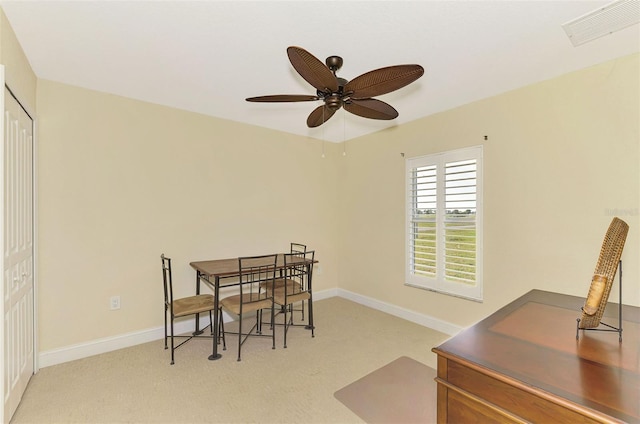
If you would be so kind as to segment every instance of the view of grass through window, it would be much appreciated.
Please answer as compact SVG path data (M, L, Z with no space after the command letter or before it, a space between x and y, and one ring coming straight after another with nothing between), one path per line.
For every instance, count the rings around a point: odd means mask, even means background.
M444 236L445 240L445 279L471 284L475 283L476 255L476 239L475 212L471 210L462 211L447 211ZM436 277L436 231L435 212L420 214L422 216L414 221L414 272L431 277Z
M437 237L440 232L444 238L444 251L440 253L444 269L445 280L475 285L476 276L476 160L446 163L444 175L444 195L438 195L437 169L435 165L419 167L414 169L414 185L413 194L415 207L412 221L413 259L413 268L415 273L429 277L436 277L439 258ZM439 225L438 213L444 213L444 218Z

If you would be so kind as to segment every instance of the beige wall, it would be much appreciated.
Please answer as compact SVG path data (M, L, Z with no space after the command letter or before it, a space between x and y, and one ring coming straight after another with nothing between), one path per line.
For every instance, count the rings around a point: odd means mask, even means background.
M38 86L40 201L39 212L40 240L39 337L42 351L163 325L160 253L173 257L177 295L192 295L195 287L195 273L188 265L190 261L287 251L292 241L305 243L316 251L322 272L314 278L318 292L335 286L337 279L338 232L334 224L340 220L335 210L339 162L328 159L338 155L339 146L327 145L327 159L321 159L321 142L42 80ZM120 294L122 307L119 311L109 311L109 297Z
M625 251L625 302L638 305L640 180L638 55L633 55L348 142L348 156L342 157L342 146L326 143L327 158L320 159L321 142L42 80L38 81L40 234L39 336L42 351L162 325L159 253L174 256L179 295L193 292L194 276L188 261L285 250L290 241L304 242L317 249L322 271L315 279L318 291L337 287L462 326L470 325L533 287L583 296L587 290L603 236L614 211L632 226ZM477 303L404 286L404 158L479 144L485 145L485 302ZM109 296L122 296L122 310L109 312ZM617 299L617 285L611 295Z
M640 305L639 244L640 216L639 54L630 56L438 114L350 142L341 200L342 212L343 253L352 259L339 275L341 288L462 326L474 323L510 301L534 288L582 296L586 296L605 231L615 214L631 226L624 253L624 303ZM480 303L404 286L405 219L404 158L439 152L474 145L484 145L484 302ZM617 282L611 292L611 301L619 299Z
M5 81L10 88L30 114L35 115L36 111L36 93L37 79L20 45L19 44L3 10L0 7L0 64L5 65Z

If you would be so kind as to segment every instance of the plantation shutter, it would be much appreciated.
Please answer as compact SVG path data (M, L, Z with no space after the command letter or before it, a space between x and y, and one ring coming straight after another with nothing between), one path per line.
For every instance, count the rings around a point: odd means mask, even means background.
M438 154L407 159L407 247L406 284L476 300L482 300L482 253L481 249L482 233L481 223L482 207L481 170L482 146Z
M436 277L436 231L437 199L437 169L435 165L417 167L412 170L411 180L412 212L410 235L412 242L411 266L414 273L425 276Z
M445 269L445 278L450 281L455 281L468 284L474 284L476 280L476 202L477 179L476 175L477 161L473 159L464 161L445 163L445 205L446 209L445 224L445 247L444 251Z

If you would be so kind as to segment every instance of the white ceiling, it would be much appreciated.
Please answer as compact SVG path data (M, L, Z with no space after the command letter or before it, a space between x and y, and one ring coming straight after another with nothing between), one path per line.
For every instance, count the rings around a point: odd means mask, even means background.
M582 68L639 51L640 39L638 24L575 48L560 25L610 3L605 1L280 1L4 1L0 2L37 77L299 135L340 142ZM306 128L306 117L321 102L277 103L248 103L246 97L273 94L315 94L315 90L294 71L285 53L289 45L301 46L323 61L329 55L343 56L344 64L338 75L348 80L373 69L397 64L416 63L426 68L424 76L409 86L378 98L394 106L401 116L392 121L374 121L339 111L329 122L315 129Z

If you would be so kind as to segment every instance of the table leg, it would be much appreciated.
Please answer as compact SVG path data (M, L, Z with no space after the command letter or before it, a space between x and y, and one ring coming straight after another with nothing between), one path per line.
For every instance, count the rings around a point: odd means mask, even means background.
M195 335L199 335L203 333L203 330L200 330L199 325L199 313L198 313L196 314L195 315L195 329L193 333L192 333L195 337ZM200 279L201 275L199 271L196 271L196 295L200 295Z
M217 348L218 344L218 340L220 336L219 331L219 315L218 311L219 307L219 278L220 277L216 276L214 282L214 304L215 308L214 313L214 320L213 343L212 354L207 358L210 360L215 360L219 359L223 356L217 352Z
M313 264L307 264L308 288L310 296L308 302L308 325L304 327L309 330L314 330L313 315L313 303L312 298L313 294L312 287L312 276Z

